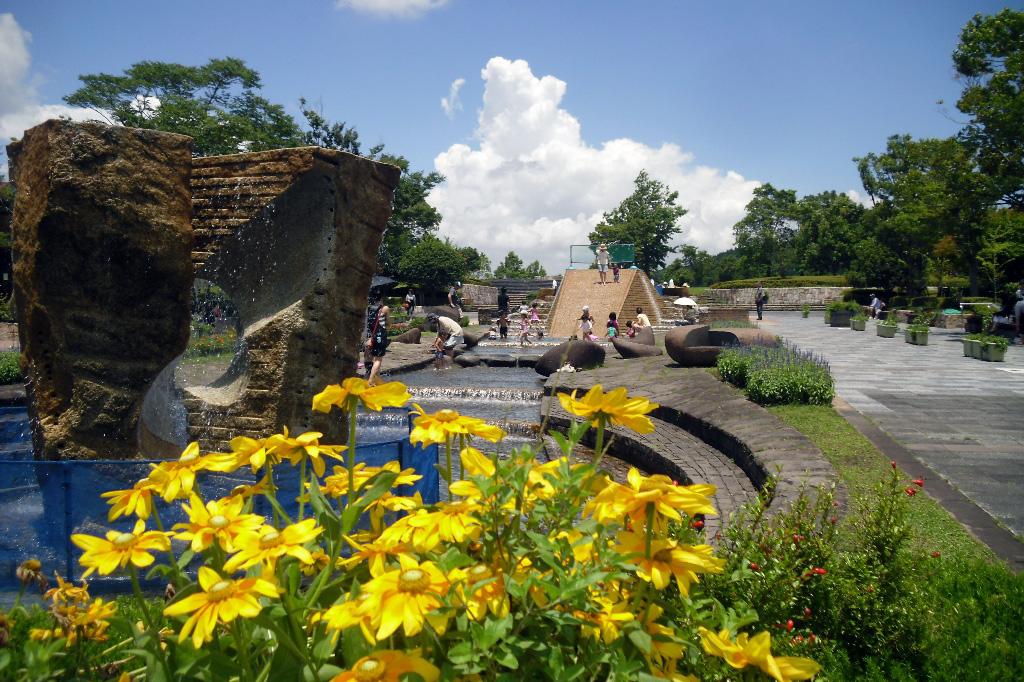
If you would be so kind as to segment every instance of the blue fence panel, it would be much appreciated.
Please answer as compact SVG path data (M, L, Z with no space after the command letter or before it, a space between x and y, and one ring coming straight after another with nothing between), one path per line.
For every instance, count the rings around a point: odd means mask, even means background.
M20 448L15 457L0 461L0 590L17 590L15 570L24 559L39 558L49 578L55 572L78 579L84 571L77 562L82 552L68 539L73 532L102 536L110 529L130 530L135 520L122 518L114 522L107 522L109 506L101 496L103 492L130 488L147 475L154 461L23 461ZM371 466L381 466L390 461L398 460L403 468L414 468L424 478L399 492L410 496L419 492L426 504L437 503L439 496L439 475L434 466L438 455L438 446L423 448L411 445L407 438L357 445L356 460ZM247 468L230 474L207 472L197 476L197 485L204 500L226 497L237 485L252 484L257 480ZM275 472L278 499L285 511L295 518L300 487L297 467L279 467ZM160 516L166 530L187 519L179 501L171 505L161 505ZM124 589L125 577L100 578L94 575L90 581L97 589ZM269 504L260 497L253 511L270 519L273 515Z

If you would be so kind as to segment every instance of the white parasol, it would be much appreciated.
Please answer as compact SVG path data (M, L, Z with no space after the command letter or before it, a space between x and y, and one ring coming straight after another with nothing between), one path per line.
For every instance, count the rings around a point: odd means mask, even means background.
M696 301L689 297L681 297L674 300L673 305L685 307L695 307L698 305Z

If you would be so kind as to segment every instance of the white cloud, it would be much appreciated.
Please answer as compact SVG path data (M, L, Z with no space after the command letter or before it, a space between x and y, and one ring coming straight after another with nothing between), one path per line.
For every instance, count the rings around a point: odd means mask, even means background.
M21 137L24 131L48 119L64 116L78 120L99 118L95 111L62 105L41 103L32 79L29 46L31 34L20 27L12 13L0 14L0 172L7 174L6 144L13 138Z
M449 119L453 118L455 113L463 109L462 103L459 94L462 87L465 83L465 79L460 77L455 80L451 83L448 96L441 99L441 106L446 115Z
M582 138L579 120L559 106L566 91L566 83L550 75L537 79L526 61L493 57L481 72L485 86L474 146L455 144L435 158L435 167L447 180L432 191L430 201L443 215L441 231L458 243L483 249L495 265L512 249L527 262L538 259L549 272L560 272L568 264L569 245L587 243L586 235L606 212L631 193L635 177L643 169L679 193L679 202L689 211L680 222L683 232L677 240L717 252L732 246L732 225L744 215L744 208L758 182L747 180L737 173L696 164L692 155L673 142L654 147L626 138L613 139L592 147Z
M442 7L447 4L449 0L336 0L336 7L385 17L414 18L425 13Z
M873 207L873 202L870 197L866 194L854 189L850 189L845 193L852 201L861 205L867 208Z

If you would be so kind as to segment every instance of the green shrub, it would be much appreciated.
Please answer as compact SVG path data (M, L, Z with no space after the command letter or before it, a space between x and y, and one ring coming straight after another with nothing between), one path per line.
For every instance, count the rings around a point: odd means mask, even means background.
M16 322L13 312L13 299L12 295L7 297L0 297L0 322Z
M915 322L908 324L906 328L906 331L914 333L925 333L925 334L929 332L929 327L927 323L919 321L915 321Z
M756 288L760 282L765 288L832 286L841 287L847 285L846 277L842 275L809 275L805 276L781 277L754 278L723 281L711 284L708 288L717 289L748 288Z
M910 301L909 297L903 296L893 296L890 301L890 308L905 308L910 305Z
M834 312L843 312L847 311L855 313L862 312L863 309L861 305L852 301L832 301L826 305L826 312L830 314Z
M880 326L893 327L897 327L898 325L895 315L889 314L885 318L878 321L877 324Z
M745 390L752 401L765 405L780 404L830 404L834 395L834 383L826 362L818 356L801 350L789 343L778 346L750 346L728 349L720 353L716 366L722 379Z
M978 340L983 343L995 345L999 349L1004 351L1009 347L1009 342L1005 337L989 334L980 334Z
M23 382L23 376L19 361L19 353L15 351L9 352L0 352L0 385L7 385Z
M860 321L865 321L868 319L868 315L861 310L852 316L851 320Z

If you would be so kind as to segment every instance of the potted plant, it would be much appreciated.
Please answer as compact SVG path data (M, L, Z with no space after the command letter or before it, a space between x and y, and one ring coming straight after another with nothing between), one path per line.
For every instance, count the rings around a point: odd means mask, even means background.
M895 316L889 316L885 319L876 323L876 332L877 336L885 338L894 338L897 328L897 322Z
M852 317L850 323L851 330L860 331L865 331L866 327L866 323L868 318L866 314L862 312L859 312Z
M828 323L833 327L848 327L854 314L862 311L862 307L855 302L834 301L826 306L826 316Z
M964 356L979 359L981 358L981 349L982 345L981 338L985 335L979 334L968 334L963 337L963 350Z
M911 344L924 346L928 345L928 339L929 327L925 323L915 322L907 326L905 332L905 342Z
M804 318L808 318L811 310L810 305L805 303L802 307L802 317Z
M994 362L1003 362L1005 358L1005 354L1009 344L1007 340L1001 336L987 335L981 341L981 353L980 358L985 361Z

